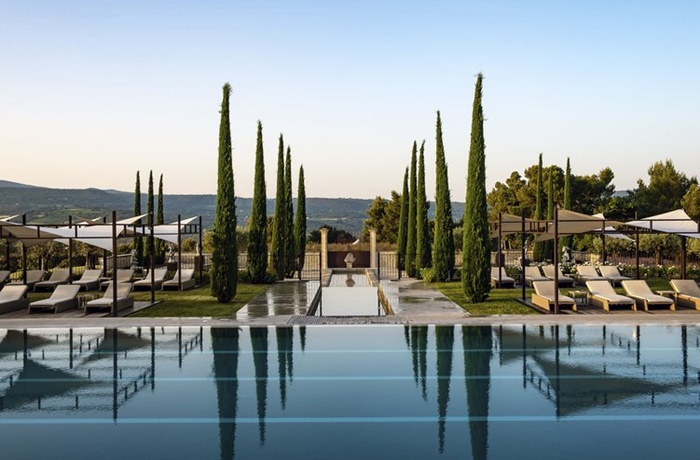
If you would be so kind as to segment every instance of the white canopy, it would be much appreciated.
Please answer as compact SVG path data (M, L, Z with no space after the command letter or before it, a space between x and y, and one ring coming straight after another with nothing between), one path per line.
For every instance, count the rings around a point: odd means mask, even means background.
M59 234L62 238L57 238L55 241L65 244L69 244L69 239L71 238L89 245L97 247L111 252L113 248L112 224L98 224L92 221L85 225L79 225L71 227L63 227L50 230ZM140 219L149 214L140 215L117 221L117 237L122 237L127 236L127 226L132 225Z
M626 225L660 232L677 234L681 236L700 238L700 231L699 224L690 218L683 209L676 210L635 221L627 222Z
M501 230L500 234L504 236L512 234L517 234L522 232L522 224L523 218L521 217L506 213L502 213L500 218ZM526 232L537 233L538 229L538 224L543 225L543 223L530 219L525 219L525 226ZM489 227L490 227L489 238L498 238L499 234L499 220L490 222ZM544 228L539 229L541 232Z
M558 235L561 236L597 231L601 231L610 224L619 226L620 222L606 220L600 217L592 216L567 210L558 210ZM534 241L545 241L555 238L553 222L550 222L546 233L539 235Z
M49 241L53 238L61 235L52 228L47 229L44 227L32 225L25 225L9 222L10 216L9 218L3 219L0 224L2 238L4 238L11 242L20 241L27 246L31 246Z
M604 234L606 238L623 239L623 240L632 241L632 239L627 236L623 234L618 232L615 228L611 226L606 226ZM603 214L599 213L593 215L594 217L605 218ZM599 230L597 230L596 233L603 233Z
M158 225L154 226L154 237L176 244L178 243L178 223L177 221L170 224L166 224ZM185 226L198 219L198 217L193 217L189 218L180 220L180 233L184 230Z

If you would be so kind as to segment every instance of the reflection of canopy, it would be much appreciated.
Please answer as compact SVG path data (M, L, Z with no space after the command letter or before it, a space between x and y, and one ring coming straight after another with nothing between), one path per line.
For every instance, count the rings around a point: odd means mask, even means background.
M626 223L627 225L659 232L671 233L689 237L700 238L700 231L699 224L690 218L682 208L674 211L669 212Z
M26 345L24 339L25 331L17 330L8 330L5 336L0 343L0 356L7 354L12 354L51 343L53 343L53 341L41 336L31 334L27 334L26 339Z
M105 358L111 357L116 353L123 353L132 350L145 347L151 344L150 340L131 334L122 331L116 328L116 337L114 337L115 329L106 328L104 332L104 337L98 346L94 349L93 353L86 357L84 362L94 361Z
M500 214L501 235L504 236L523 232L522 231L522 226L523 218L521 217L505 213ZM497 220L489 223L489 238L497 238L499 235L499 221ZM525 219L525 226L526 232L535 233L539 232L537 226L539 222L529 219Z
M612 221L599 217L588 215L567 210L558 210L558 232L559 236L563 236L581 233L585 233L603 229L609 225L620 225L620 222ZM549 223L547 232L538 236L534 241L543 241L555 238L554 231L554 227L553 223Z

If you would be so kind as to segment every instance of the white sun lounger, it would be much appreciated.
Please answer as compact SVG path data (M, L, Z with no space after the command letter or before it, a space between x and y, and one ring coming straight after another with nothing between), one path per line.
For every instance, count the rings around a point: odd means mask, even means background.
M165 281L162 285L162 289L165 290L168 288L172 288L182 290L193 288L195 286L194 273L194 269L184 269L177 271L172 279ZM181 273L181 285L179 282L179 277Z
M85 270L82 276L79 280L73 282L73 284L78 285L82 288L83 286L87 292L92 289L96 289L99 287L102 271L97 269L92 269L90 270Z
M542 266L542 270L545 277L551 280L554 280L555 274L555 269L558 270L558 283L560 287L570 287L574 285L574 279L563 274L560 269L556 268L553 264Z
M133 269L117 269L117 283L131 283L133 279L135 270ZM101 284L101 288L102 290L106 289L109 284L112 280L108 281L103 281Z
M74 285L57 285L49 298L29 303L28 313L32 313L33 310L44 311L49 310L53 310L54 313L57 313L78 307L78 300L77 295L80 290L80 286Z
M25 296L28 290L28 286L16 284L17 285L7 285L0 292L0 313L4 313L28 307L29 301Z
M499 282L499 267L491 267L491 285L494 287L502 287L500 288L508 287L513 288L515 283L515 279L507 275L504 267L500 267L500 273L501 279Z
M685 280L675 279L670 281L671 286L676 293L676 300L679 305L695 309L700 311L700 288L695 280Z
M541 281L549 281L549 279L541 274L539 267L535 266L526 266L525 268L524 277L526 284L532 287L534 282Z
M587 281L586 286L590 292L588 298L590 304L599 307L603 308L608 311L611 309L611 306L623 306L630 307L636 311L636 303L632 298L618 294L608 280L595 280L593 281Z
M44 288L51 289L55 289L58 285L67 284L69 280L70 276L69 270L63 269L55 269L48 280L42 281L37 282L34 286L34 291L36 291Z
M154 271L154 278L153 289L157 290L161 289L167 273L167 268L156 268ZM147 289L151 289L151 272L146 272L144 278L133 283L134 287L134 290L138 290L140 288Z
M610 281L609 279L601 275L597 272L595 267L591 266L583 265L577 265L576 268L578 276L577 276L579 283L584 284L590 281Z
M625 276L621 275L619 271L616 266L611 266L601 265L599 267L600 273L603 277L607 278L615 285L620 285L621 282L627 280L631 280L632 278Z
M638 306L642 306L646 312L651 307L668 307L672 310L675 310L675 304L673 300L667 297L653 293L649 287L645 280L626 280L622 282L622 286L628 296L634 299Z
M43 279L45 272L44 270L27 270L26 275L26 281L21 279L10 283L12 285L26 285L29 289L33 289L34 285Z
M134 306L133 298L129 297L133 285L130 283L117 283L117 304L116 311L126 308ZM85 305L86 313L90 310L95 309L111 309L114 300L113 295L112 283L110 282L105 293L101 298L90 301Z
M532 295L532 302L533 304L549 311L554 310L555 300L555 288L554 281L546 280L548 281L536 281L532 284L535 292ZM577 310L576 302L573 298L559 293L558 298L560 308L570 308L575 311Z

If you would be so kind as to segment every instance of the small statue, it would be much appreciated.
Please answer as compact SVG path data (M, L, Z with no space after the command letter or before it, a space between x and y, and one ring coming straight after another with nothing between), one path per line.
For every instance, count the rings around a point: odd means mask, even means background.
M350 251L346 256L344 260L345 263L347 268L352 268L353 263L355 260L355 259L352 253Z
M562 253L561 262L564 263L570 263L571 261L571 257L570 248L566 246L565 245L562 249Z

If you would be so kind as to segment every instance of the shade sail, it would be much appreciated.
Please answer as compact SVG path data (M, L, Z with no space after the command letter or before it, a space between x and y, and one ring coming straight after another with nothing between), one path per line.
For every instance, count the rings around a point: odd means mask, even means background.
M614 227L610 226L606 226L604 234L606 238L623 239L623 240L632 241L632 239L625 235L617 231ZM599 213L593 215L594 217L605 218L603 214ZM602 233L601 231L597 230L596 233Z
M565 236L575 234L597 231L601 231L605 228L611 225L620 225L620 222L608 220L600 217L592 216L567 210L558 210L558 236ZM554 222L550 222L546 233L539 235L534 241L543 241L555 238Z
M501 236L521 233L522 231L523 218L510 214L504 213L501 214L500 223L501 228L500 232ZM537 221L530 219L525 219L525 231L528 233L539 233L544 231L543 222ZM499 220L489 222L489 238L497 238L499 235Z
M21 242L27 246L48 242L48 241L61 235L55 231L56 229L32 225L24 225L3 220L0 224L0 237L1 237L11 242Z
M678 235L696 238L700 238L700 229L698 223L691 219L683 209L676 210L649 217L639 220L628 222L625 225L646 229L652 231L677 234Z
M64 238L57 238L55 241L65 244L69 244L69 239L73 239L77 241L109 251L113 250L113 241L112 224L96 224L92 221L90 225L82 225L70 227L63 227L50 230L57 233ZM117 237L124 237L128 235L127 226L132 225L140 219L144 218L147 214L140 215L117 221Z
M178 244L178 222L172 222L174 223L155 225L153 228L153 233L154 237L171 243ZM142 228L125 228L125 236L135 236L140 235L147 236L151 235L147 227ZM180 220L180 236L192 233L185 233L186 226L197 220L200 217L196 216Z

